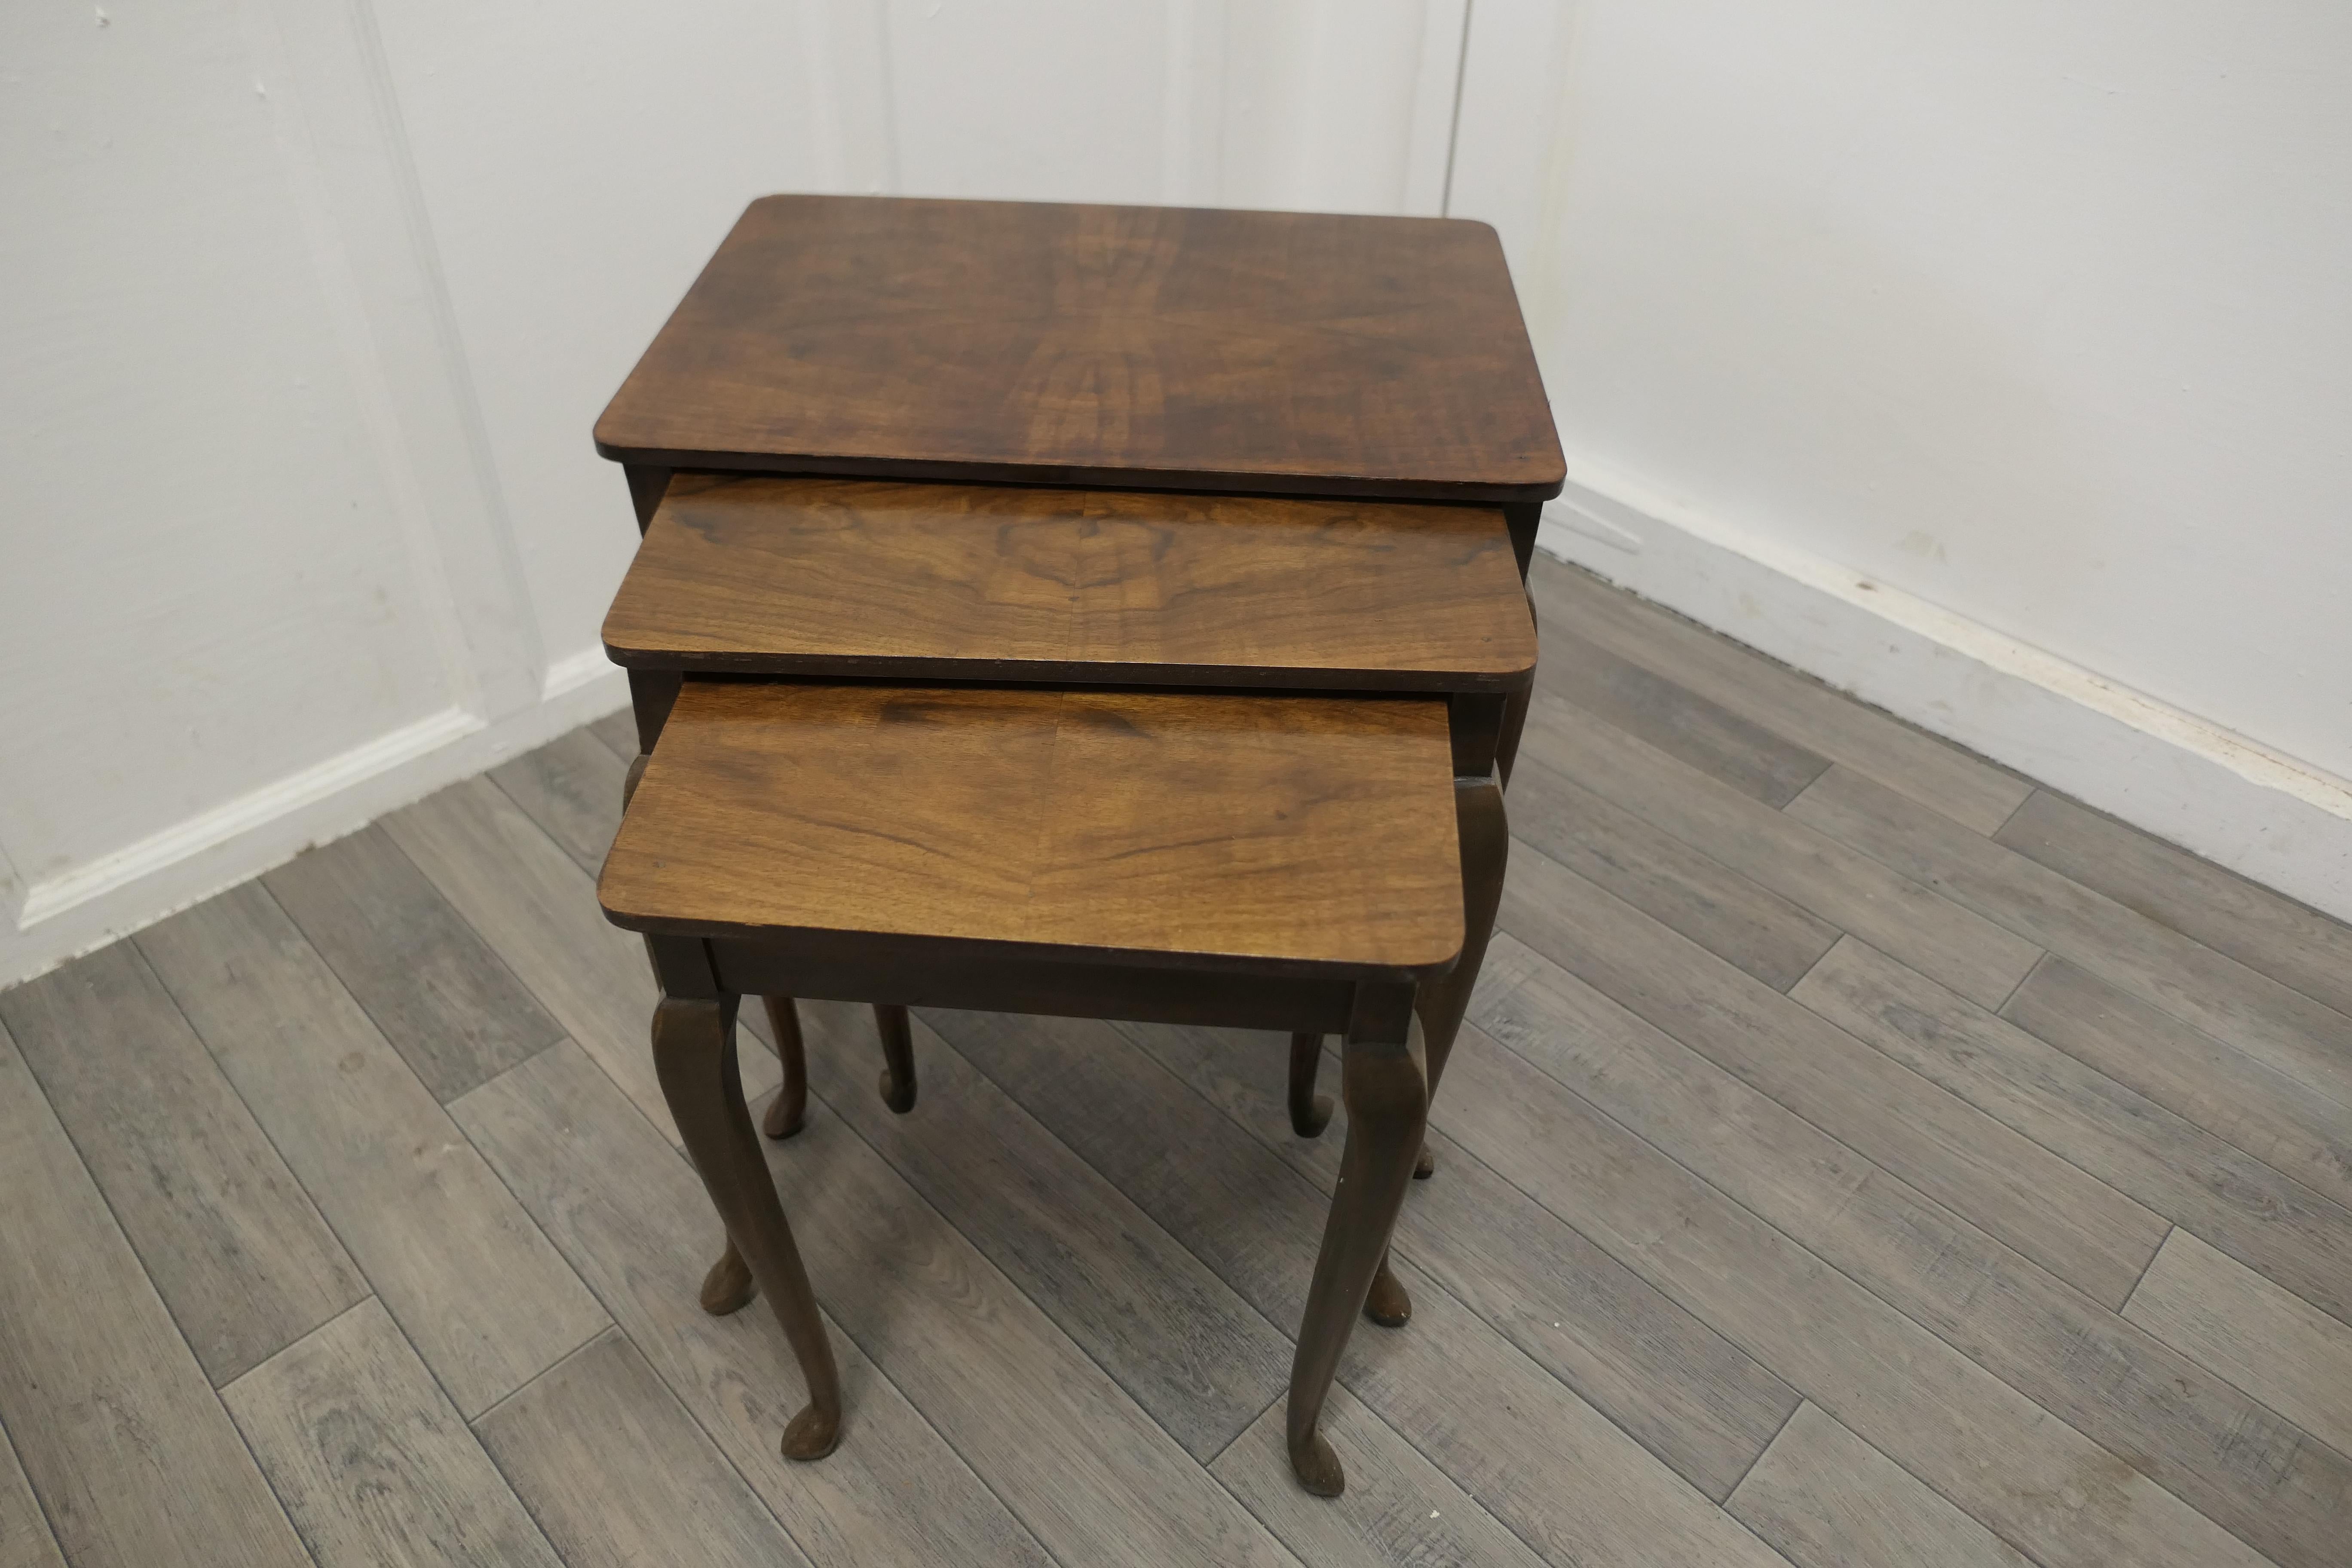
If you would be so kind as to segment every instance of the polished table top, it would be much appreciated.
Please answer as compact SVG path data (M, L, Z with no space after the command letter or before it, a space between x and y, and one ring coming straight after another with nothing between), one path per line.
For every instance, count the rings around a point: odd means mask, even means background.
M1496 235L1485 224L1440 219L848 196L777 195L751 203L596 424L598 450L625 463L667 467L1520 502L1558 494L1565 465Z
M750 936L818 933L1056 949L1120 961L1208 957L1308 971L1388 975L1444 968L1462 948L1465 928L1446 703L1437 699L814 684L708 679L686 680L603 868L598 896L614 922L640 931Z
M1502 516L1495 508L1353 500L933 484L794 477L680 475L672 480L604 624L605 649L629 668L819 676L1479 692L1523 690L1532 680L1537 637Z

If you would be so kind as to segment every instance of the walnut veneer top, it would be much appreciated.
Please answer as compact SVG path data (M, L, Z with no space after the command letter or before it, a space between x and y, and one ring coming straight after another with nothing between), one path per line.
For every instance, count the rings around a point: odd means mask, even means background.
M604 866L599 896L610 919L631 929L720 936L816 931L1053 947L1123 963L1211 954L1281 970L1390 975L1445 965L1463 944L1463 909L1446 708L1443 700L852 685L688 679Z
M606 651L625 667L834 676L1461 691L1519 689L1533 677L1536 634L1502 515L1492 508L1280 498L878 482L824 479L680 476L673 480L604 624Z
M1519 501L1558 493L1564 462L1497 238L1486 225L1459 220L873 197L776 195L751 203L598 421L595 441L606 457L657 466Z

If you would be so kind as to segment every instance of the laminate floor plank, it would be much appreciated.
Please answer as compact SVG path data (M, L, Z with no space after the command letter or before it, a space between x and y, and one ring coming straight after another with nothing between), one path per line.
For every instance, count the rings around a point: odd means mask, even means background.
M1532 853L1514 858L1502 907L1501 927L1730 1075L2106 1306L2118 1308L2168 1228L2164 1219L2067 1162L1547 858Z
M926 1022L915 1021L922 1096L914 1114L894 1115L874 1092L869 1009L845 1004L802 1004L812 1088L1202 1465L1224 1449L1287 1384L1292 1341L934 1035Z
M2344 1321L2352 1323L2352 1212L2012 1025L1967 1002L1849 937L1791 994L1818 1013L2236 1258Z
M1507 804L1514 835L1777 989L1786 990L1836 942L1840 930L1547 766L1529 742L1520 752Z
M437 1100L444 1103L562 1038L562 1030L379 826L373 825L359 833L305 853L260 879Z
M605 1312L260 883L248 883L141 932L139 946L399 1325L465 1417L471 1418L586 1342L608 1324Z
M2042 956L2037 946L1790 816L1683 764L1614 727L1538 693L1519 755L1541 763L1707 858L1708 861L1788 900L1829 927L1856 935L1981 1005L1997 1008Z
M1397 1245L1454 1296L1715 1501L1726 1497L1795 1408L1797 1394L1743 1352L1436 1131L1428 1139L1445 1178L1414 1184L1398 1221ZM1342 1103L1319 1139L1300 1139L1289 1131L1280 1078L1288 1053L1283 1037L1225 1029L1121 1025L1116 1026L1168 1070L1212 1100L1327 1194L1335 1186L1348 1116ZM1327 1051L1326 1083L1339 1081L1337 1052Z
M1318 1428L1341 1458L1347 1479L1346 1491L1338 1499L1316 1498L1297 1485L1288 1467L1283 1405L1277 1400L1211 1466L1213 1473L1312 1568L1356 1568L1359 1564L1426 1565L1474 1563L1499 1568L1540 1568L1543 1560L1342 1386L1334 1384Z
M1545 693L1633 734L1700 772L1772 808L1781 807L1830 765L1829 760L1577 634L1570 625L1547 629L1537 679Z
M0 1568L65 1568L65 1560L5 1430L0 1432Z
M214 1386L223 1384L364 1298L369 1288L341 1245L135 946L122 941L0 994L0 1016Z
M1063 1562L1139 1561L1292 1563L1297 1560L1096 1363L847 1125L836 1108L767 1151L817 1292L830 1311L1049 1552Z
M2297 1081L2072 963L2054 958L2044 961L2001 1011L2001 1016L2342 1205L2352 1206L2352 1109L2312 1093Z
M555 1552L381 1304L370 1299L247 1373L223 1391L223 1398L321 1568L398 1565L480 1564L484 1568L562 1568Z
M587 730L575 730L530 752L517 756L491 770L489 777L592 878L598 874L621 821L626 763Z
M1800 1568L1879 1568L1883 1565L1919 1564L1928 1568L2032 1568L2029 1559L1948 1502L1810 1402L1802 1406L1730 1499L1728 1509Z
M1479 1021L1568 1087L2026 1396L2108 1448L2281 1565L2311 1568L2336 1561L2352 1497L2352 1463L2105 1307L1940 1208L1654 1028L1632 1028L1607 997L1521 948L1488 956L1496 988Z
M1415 1302L1412 1323L1397 1332L1360 1325L1343 1359L1339 1381L1521 1539L1557 1563L1771 1563L1759 1543L1687 1482L1414 1268L1399 1247L1399 1267ZM950 1043L1274 1321L1294 1321L1304 1300L1328 1202L1310 1183L1205 1100L1192 1094L1117 1031L1099 1022L931 1012Z
M2039 789L1994 837L1996 842L2291 987L2340 1013L2352 1016L2352 927L2161 839L2044 789Z
M805 1556L626 1338L610 1331L537 1380L478 1422L478 1437L562 1554L565 1568L635 1568L659 1563L742 1568L809 1563Z
M1540 996L1513 998L1531 977L1498 973L1491 953L1479 1011L1487 1026L1462 1031L1433 1116L1443 1130L1957 1506L2049 1567L2259 1568L2263 1557L2148 1478L1608 1116L1556 1078L1489 1036L1493 1028L1516 1047L1591 1032L1593 1052L1636 1047L1657 1032L1571 980L1559 994L1566 1007ZM1639 1097L1649 1080L1636 1075L1617 1093ZM1594 1079L1596 1091L1620 1080Z
M2352 1106L2352 1019L2007 847L1955 826L1870 779L1833 767L1787 808L1788 812L2230 1045L2248 1052L2341 1105Z
M2124 1310L2126 1317L2342 1452L2352 1455L2352 1327L2249 1269L2183 1228L2173 1233Z
M1053 1560L833 1319L826 1324L843 1381L845 1415L841 1446L821 1463L793 1463L778 1451L782 1430L805 1399L794 1361L772 1314L761 1301L724 1319L702 1312L696 1293L724 1237L699 1179L577 1047L566 1042L474 1091L451 1107L457 1121L611 1312L616 1323L813 1562L823 1565L1010 1563L1044 1568ZM786 1212L799 1233L809 1205L798 1181L784 1188Z
M5 1028L0 1028L0 1415L55 1541L76 1568L309 1568L312 1563Z
M634 711L631 707L624 707L616 711L589 724L586 729L625 763L639 754Z
M1538 553L1528 575L1549 659L1555 628L1580 636L1780 735L1794 744L1861 772L1979 833L1994 833L2027 797L2033 786L2009 773L1740 645Z
M648 1033L657 993L640 939L606 922L595 899L594 880L487 776L451 786L384 819L385 830L530 990L561 1026L674 1144L677 1136L655 1074ZM751 1052L741 1058L746 1094L757 1096L776 1086L781 1071L765 1053Z

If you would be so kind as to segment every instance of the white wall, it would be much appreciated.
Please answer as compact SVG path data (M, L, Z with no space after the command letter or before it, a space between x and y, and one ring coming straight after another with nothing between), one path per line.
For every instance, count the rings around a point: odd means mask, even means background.
M1465 0L25 0L0 12L0 455L10 476L0 589L0 985L37 972L622 701L595 631L635 537L619 474L590 448L592 418L744 202L767 191L805 188L1436 213L1443 197Z
M2338 913L2352 910L2352 8L2321 0L1992 0L1964 5L1856 0L1477 0L1455 163L1454 213L1492 219L1503 231L1577 481L1557 544L1622 581Z

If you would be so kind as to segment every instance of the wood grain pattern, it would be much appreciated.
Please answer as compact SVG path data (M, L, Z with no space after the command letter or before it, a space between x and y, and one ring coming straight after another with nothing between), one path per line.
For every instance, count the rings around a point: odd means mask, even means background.
M898 477L1163 485L1202 490L1283 490L1532 501L1558 493L1565 468L1497 237L1486 225L1457 221L1209 210L780 195L752 202L596 424L598 450L625 462Z
M1792 994L1815 1011L2169 1219L2192 1229L2241 1262L2352 1322L2352 1212L2145 1098L1848 937Z
M64 1558L5 1430L0 1430L0 1568L66 1568Z
M1764 727L1804 749L1850 767L1983 835L1996 831L2032 790L2029 783L1734 642L1600 582L1579 568L1541 557L1532 566L1528 582L1548 641L1555 628L1573 633Z
M1870 780L1834 766L1787 808L1789 812L2009 929L2268 1063L2340 1104L2352 1107L2352 1019L1988 839L1960 829Z
M628 1341L610 1332L542 1376L478 1423L479 1438L571 1568L633 1568L661 1562L732 1568L761 1568L810 1562Z
M1508 795L1512 836L1569 868L1778 990L1793 984L1838 941L1839 930L1553 769L1528 750L1522 750Z
M810 478L683 476L673 482L604 622L605 650L623 666L845 677L1414 690L1505 690L1525 687L1536 665L1534 626L1501 513L1490 509L1241 496L896 484Z
M478 1414L607 1326L606 1314L259 884L249 883L142 932L137 942L277 1148L354 1258L394 1321L466 1418Z
M2342 1452L2352 1452L2352 1326L2246 1268L2184 1228L2170 1237L2125 1310L2126 1317Z
M1932 1564L1936 1568L2032 1568L2028 1559L1859 1438L1810 1402L1801 1408L1730 1500L1728 1509L1800 1568L1872 1568L1902 1563Z
M208 1376L222 1384L361 1300L368 1291L362 1275L150 968L131 943L121 942L0 995L0 1015Z
M483 1086L452 1106L452 1113L735 1468L816 1563L827 1565L1011 1563L1049 1568L1053 1560L833 1319L825 1326L839 1364L852 1436L820 1464L794 1464L779 1455L776 1437L799 1405L801 1391L782 1334L766 1311L710 1318L696 1301L696 1286L719 1246L721 1230L698 1177L580 1048L566 1043ZM797 1232L807 1207L803 1181L786 1185Z
M1774 808L1784 805L1831 764L1826 759L1564 628L1555 626L1545 637L1547 655L1539 679L1546 695L1609 723L1744 795Z
M926 1065L921 1117L892 1115L870 1091L870 1016L861 1005L820 1002L803 1007L814 1089L1202 1464L1223 1450L1283 1391L1291 1349L1288 1335L1246 1303L919 1021L915 1027Z
M2049 1411L2110 1449L2284 1567L2328 1563L2339 1536L2333 1523L2352 1502L2352 1465L2077 1289L1962 1222L1801 1121L1723 1078L1709 1082L1697 1057L1656 1035L1633 1034L1643 1058L1617 1049L1610 1066L1622 1075L1602 1109ZM1565 1064L1607 1050L1594 1035L1558 1035L1538 1040L1522 1029L1518 1048ZM1628 1095L1634 1066L1649 1067L1640 1095ZM1567 1064L1580 1092L1596 1075Z
M2003 1017L2347 1207L2352 1207L2352 1117L2339 1102L2314 1095L2294 1079L2073 964L2053 958L2044 961L2001 1011Z
M1649 1080L1634 1079L1609 1094L1615 1079L1580 1075L1571 1087L1515 1052L1585 1037L1628 1046L1662 1036L1561 973L1548 998L1526 993L1544 962L1516 942L1498 938L1475 1015L1487 1028L1464 1031L1436 1112L1441 1124L1478 1156L1924 1481L2050 1568L2105 1568L2119 1563L2181 1568L2259 1568L2264 1560L2222 1528L1685 1167L1612 1116L1640 1121ZM1528 994L1523 1019L1494 1003ZM1690 1130L1702 1138L1721 1124L1710 1120Z
M1286 973L1323 967L1354 974L1423 970L1451 963L1464 939L1447 720L1443 702L1022 689L803 686L696 680L680 695L606 864L599 897L617 924L691 934L832 931L1056 946L1105 956L1207 954Z
M2161 1217L1790 1001L1565 869L1536 857L1523 857L1506 892L1504 928L1588 984L1787 1111L1792 1135L1800 1117L1906 1183L1943 1211L1945 1227L1958 1215L2111 1308L2119 1306L2168 1228Z
M1415 1308L1412 1325L1395 1333L1361 1329L1351 1339L1339 1382L1395 1429L1414 1433L1429 1458L1523 1539L1562 1562L1652 1563L1668 1541L1693 1561L1739 1561L1743 1546L1722 1532L1723 1517L1704 1497L1427 1279L1413 1273L1407 1282ZM982 1023L955 1032L957 1048L1274 1321L1289 1320L1305 1296L1326 1201L1324 1194L1204 1099L1189 1094L1117 1031L1097 1021L933 1013L935 1024ZM1640 1517L1638 1529L1610 1516L1622 1510ZM1560 1486L1563 1472L1585 1478L1580 1486Z
M1429 1140L1444 1166L1444 1178L1416 1188L1397 1224L1396 1245L1412 1261L1518 1348L1713 1500L1726 1497L1794 1408L1798 1395L1744 1353L1434 1129ZM1117 1030L1328 1193L1339 1173L1338 1145L1329 1130L1314 1142L1282 1135L1263 1059L1269 1042L1244 1031L1120 1024Z
M411 1565L478 1564L484 1568L562 1568L555 1552L381 1305L371 1298L225 1388L223 1399L322 1568L363 1564Z
M0 1413L57 1541L78 1568L147 1568L165 1563L198 1568L310 1568L304 1550L8 1035L0 1028Z
M309 852L265 875L263 882L437 1100L444 1103L561 1038L562 1030L378 825L371 826L357 834Z
M385 830L475 930L480 932L574 1042L583 1048L666 1137L676 1142L676 1126L660 1093L646 1038L657 994L639 940L609 925L597 912L593 880L488 779L460 783L383 820ZM764 1051L741 1057L746 1094L762 1096L779 1082L782 1071Z
M1523 754L1553 768L1717 863L1790 900L1829 926L1856 935L1985 1007L2000 1005L2042 955L2034 944L1788 816L1680 763L1618 728L1541 692Z
M2352 1015L2352 928L2177 847L2046 790L2037 790L1994 837L1996 841L2075 881L2233 958L2344 1014Z

